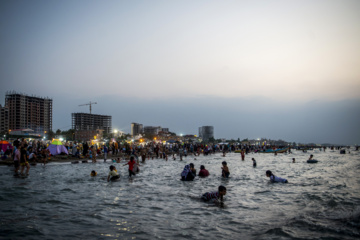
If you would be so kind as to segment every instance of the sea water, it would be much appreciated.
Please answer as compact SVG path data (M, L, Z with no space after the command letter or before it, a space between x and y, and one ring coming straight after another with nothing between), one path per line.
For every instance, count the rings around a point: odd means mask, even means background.
M350 239L360 238L360 153L350 149L351 152L342 155L337 151L321 151L315 150L305 153L294 150L292 154L247 154L243 162L239 153L228 153L225 158L219 153L207 156L187 156L183 161L173 160L170 156L168 161L161 159L147 160L140 168L140 173L129 180L127 166L117 163L98 161L98 163L49 163L45 167L39 164L31 167L29 177L19 178L13 176L13 167L0 166L0 238L5 239L241 239ZM209 170L210 176L206 178L197 178L190 182L180 181L180 175L185 165L193 162L197 171L202 164ZM227 189L224 207L200 201L200 196L205 192L216 191L219 185L224 185ZM115 182L106 182L110 164L115 165L122 178ZM265 175L266 170L270 170L277 176L288 179L289 184L269 183L269 179ZM230 170L230 179L221 178L221 163L225 159ZM319 161L316 165L305 163L311 153ZM99 174L95 177L89 176L93 169ZM257 160L257 167L253 167L251 157ZM296 158L296 163L292 163L292 158Z

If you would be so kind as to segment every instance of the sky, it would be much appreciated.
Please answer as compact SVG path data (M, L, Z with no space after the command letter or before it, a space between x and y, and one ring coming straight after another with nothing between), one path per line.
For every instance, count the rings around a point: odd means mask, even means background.
M102 1L82 0L72 1L2 0L0 6L0 103L4 105L6 92L14 90L24 94L53 98L53 131L71 129L71 112L89 112L88 106L78 106L90 102L97 102L92 108L92 113L111 115L113 128L129 133L131 122L141 123L145 126L162 126L178 134L197 134L200 126L214 126L214 138L239 139L269 138L302 143L360 144L360 1L355 0L253 1L213 1L209 0L139 1Z

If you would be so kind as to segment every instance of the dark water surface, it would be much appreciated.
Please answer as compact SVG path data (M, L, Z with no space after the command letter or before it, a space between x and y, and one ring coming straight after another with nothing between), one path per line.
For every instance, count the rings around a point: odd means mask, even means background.
M167 162L161 159L149 160L141 167L141 172L130 181L127 177L127 168L119 164L114 164L122 176L120 181L107 183L106 179L111 163L98 163L76 164L64 163L32 166L29 177L23 179L13 177L12 167L0 166L0 238L5 239L217 239L349 239L360 238L360 153L355 151L341 156L337 150L322 152L315 150L304 153L295 151L291 154L274 156L273 154L248 154L243 162L239 153L229 153L225 158L219 153L215 155L194 157L188 156L183 162L170 160ZM179 181L184 165L194 162L197 171L202 164L208 169L211 175L207 178L186 182ZM224 208L199 201L200 195L208 191L215 191L220 184L227 187ZM265 170L272 170L275 175L288 179L288 184L271 184L265 174ZM223 159L227 161L231 174L228 180L221 179L221 163ZM320 161L316 164L306 164L309 154L314 154L314 158ZM91 169L99 172L97 177L90 177ZM253 156L257 161L257 167L253 168L251 160ZM296 157L296 163L291 163L292 157Z

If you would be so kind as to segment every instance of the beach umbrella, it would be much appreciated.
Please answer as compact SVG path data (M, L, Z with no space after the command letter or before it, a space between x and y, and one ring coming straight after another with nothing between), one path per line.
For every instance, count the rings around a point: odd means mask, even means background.
M61 141L57 139L54 139L51 144L54 145L63 145Z
M47 149L49 150L52 155L58 155L62 153L68 154L68 152L67 148L63 145L61 141L55 139L49 146Z

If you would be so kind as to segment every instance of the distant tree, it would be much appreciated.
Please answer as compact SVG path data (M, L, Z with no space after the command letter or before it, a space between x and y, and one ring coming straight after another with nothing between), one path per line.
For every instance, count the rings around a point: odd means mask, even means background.
M213 143L216 141L214 137L210 137L208 140L208 142Z
M75 131L74 129L70 129L66 131L62 131L61 134L66 140L70 141L75 139ZM58 133L57 135L59 135Z
M55 133L51 130L49 130L46 135L47 139L51 140L52 139L55 137Z
M62 131L59 129L56 130L56 135L61 135Z

